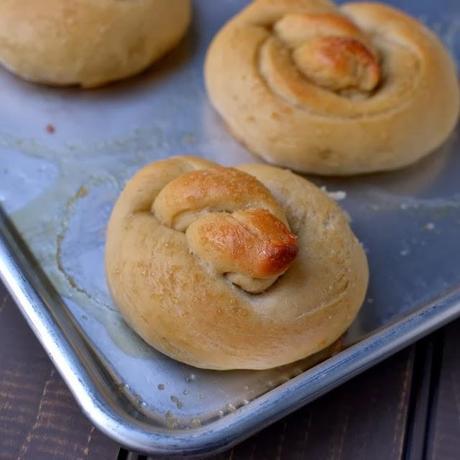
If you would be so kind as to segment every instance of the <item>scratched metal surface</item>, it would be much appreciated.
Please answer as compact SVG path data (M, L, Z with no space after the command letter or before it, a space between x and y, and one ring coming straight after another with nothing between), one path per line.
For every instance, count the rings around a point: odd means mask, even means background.
M21 82L4 70L0 74L0 201L61 298L116 383L118 389L155 428L173 431L210 426L244 405L249 410L254 400L303 371L308 362L263 372L213 372L194 369L168 359L147 346L126 327L109 297L104 278L103 255L105 226L112 206L125 181L140 167L151 161L180 153L198 154L227 165L256 160L229 135L207 101L202 74L204 55L211 38L223 23L247 2L201 0L194 3L194 21L190 33L175 51L140 77L99 90L53 89ZM312 178L315 182L331 191L351 217L351 225L367 250L371 271L371 281L366 303L346 338L346 344L356 343L386 326L406 317L460 284L460 138L457 130L439 151L416 165L403 171L344 180ZM460 62L460 6L456 0L391 2L423 20L438 33Z

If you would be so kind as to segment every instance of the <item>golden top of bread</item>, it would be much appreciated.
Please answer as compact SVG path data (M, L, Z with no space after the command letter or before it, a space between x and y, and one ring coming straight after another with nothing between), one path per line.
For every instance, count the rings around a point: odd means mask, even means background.
M372 91L378 84L381 77L381 70L377 55L368 44L369 40L365 36L351 21L342 15L329 13L317 14L304 14L288 14L275 24L274 29L278 36L291 50L293 59L300 72L311 81L325 88L333 90L355 89L365 91Z
M179 231L184 231L191 251L210 264L215 272L227 275L233 282L249 292L261 292L275 282L279 275L285 272L298 252L296 237L290 232L283 212L270 193L258 180L248 174L233 168L214 167L183 174L164 187L153 203L152 210L160 222Z

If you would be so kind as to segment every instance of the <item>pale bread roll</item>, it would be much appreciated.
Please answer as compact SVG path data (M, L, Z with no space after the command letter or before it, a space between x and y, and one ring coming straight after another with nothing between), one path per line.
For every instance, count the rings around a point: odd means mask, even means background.
M329 175L345 175L395 169L411 164L436 149L452 131L458 119L459 105L459 90L455 65L438 38L424 26L401 11L376 3L349 3L339 7L328 0L256 0L224 26L214 39L209 49L205 66L206 83L210 99L234 135L252 151L270 162L301 171Z
M27 80L54 85L80 85L84 87L95 87L139 73L177 44L185 32L190 20L190 0L1 0L0 5L0 62L12 72Z
M177 157L149 164L129 181L116 203L108 226L106 246L106 275L113 299L128 323L146 342L170 357L197 367L213 369L265 369L283 365L311 355L331 345L346 331L363 303L368 281L368 268L366 256L337 204L310 182L285 170L261 164L244 165L235 169L220 167L216 164L196 157Z

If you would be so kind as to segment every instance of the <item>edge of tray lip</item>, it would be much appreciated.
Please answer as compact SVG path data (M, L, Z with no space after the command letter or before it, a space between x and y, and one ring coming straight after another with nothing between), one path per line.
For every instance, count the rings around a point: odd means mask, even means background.
M121 444L132 449L152 454L188 455L210 454L230 447L363 371L412 342L460 315L460 287L456 288L416 311L379 329L371 335L282 385L254 399L251 403L224 417L203 427L173 432L154 431L153 427L136 419L125 412L119 414L105 397L89 374L76 350L66 338L40 294L17 259L17 255L0 230L0 275L23 315L71 391L83 411L94 425L107 435ZM75 328L78 335L82 334Z

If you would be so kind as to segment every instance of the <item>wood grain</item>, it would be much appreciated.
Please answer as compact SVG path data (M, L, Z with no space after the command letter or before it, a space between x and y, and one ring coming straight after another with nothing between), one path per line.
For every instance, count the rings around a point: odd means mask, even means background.
M84 417L65 385L27 325L10 297L0 282L0 460L18 459L23 460L113 459L117 458L119 446L97 431Z
M427 437L427 458L435 460L460 460L460 321L456 321L444 329L442 349L439 357L439 376L435 388L430 415Z
M435 351L437 350L438 340L433 336L423 340L416 344L415 349L414 369L412 378L411 399L409 407L409 415L406 430L405 451L404 460L420 460L424 457L426 446L426 434L428 423L431 400L435 383L432 378L435 372L434 359Z

